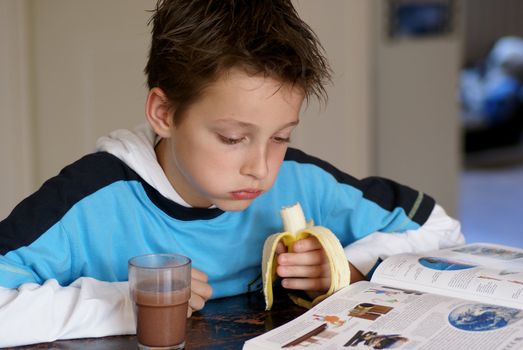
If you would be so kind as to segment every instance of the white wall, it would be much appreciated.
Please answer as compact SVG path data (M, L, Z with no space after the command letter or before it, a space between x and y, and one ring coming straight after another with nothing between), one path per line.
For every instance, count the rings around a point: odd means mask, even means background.
M30 69L28 58L29 43L27 30L28 26L27 9L27 2L23 0L0 0L0 156L0 220L4 218L19 200L34 190L34 172L32 148L31 99L31 95L29 79Z
M114 129L131 127L144 120L144 105L146 93L143 70L147 56L149 29L146 24L150 15L146 10L154 9L154 0L32 0L30 4L32 51L34 70L33 82L35 94L35 119L36 181L41 182L57 173L62 167L94 149L96 139Z
M324 110L316 103L312 103L302 116L299 127L294 135L294 144L311 153L331 162L341 169L357 177L369 176L374 170L372 157L374 150L372 131L372 119L371 80L373 67L372 54L372 4L367 0L326 0L322 1L306 0L295 0L296 7L301 16L317 34L325 50L333 71L333 84L328 88L329 100Z
M454 13L455 29L452 34L442 36L410 39L389 40L386 34L386 8L383 1L375 0L375 49L374 104L375 129L372 137L376 144L375 167L376 174L394 179L430 194L452 214L456 213L461 158L458 95L458 77L461 64L462 36L462 13L460 8Z

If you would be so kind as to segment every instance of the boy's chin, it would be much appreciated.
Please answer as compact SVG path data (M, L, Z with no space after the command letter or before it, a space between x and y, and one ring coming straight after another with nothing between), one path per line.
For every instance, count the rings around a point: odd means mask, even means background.
M254 200L232 200L230 201L224 201L219 203L215 203L216 207L224 211L232 211L230 212L238 211L242 211L248 208L252 202Z

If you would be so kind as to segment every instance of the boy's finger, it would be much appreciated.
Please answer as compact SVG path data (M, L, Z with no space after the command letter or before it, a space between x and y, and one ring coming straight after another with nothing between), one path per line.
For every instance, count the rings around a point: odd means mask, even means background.
M279 265L277 268L277 273L279 277L286 278L313 278L328 277L330 273L328 263L323 265L305 266L283 266Z
M319 249L317 250L309 251L302 253L284 253L279 255L276 262L280 265L319 265L323 264L326 260L325 254L323 250Z
M202 309L205 305L205 301L198 295L194 293L192 293L189 301L188 314L187 316L190 317L193 311L197 311Z
M201 310L205 306L205 302L209 299L212 294L212 289L210 285L204 282L198 280L192 279L191 282L192 283L191 288L191 295L189 301L189 306L187 314L187 317L190 317L193 311Z
M308 278L287 278L282 280L282 286L287 289L301 290L310 291L325 291L329 289L330 285L330 278L318 278L314 279Z
M196 294L201 297L204 301L209 299L212 295L212 288L208 283L201 281L197 279L192 279L191 282L191 288L192 294Z
M282 242L278 242L276 249L276 254L281 254L286 252L288 250L285 247Z
M316 237L309 237L302 239L295 242L293 246L293 250L298 253L303 252L320 249L322 249L322 247L320 243Z
M194 279L204 282L207 282L208 280L208 275L203 272L197 269L193 268L191 270L191 278Z

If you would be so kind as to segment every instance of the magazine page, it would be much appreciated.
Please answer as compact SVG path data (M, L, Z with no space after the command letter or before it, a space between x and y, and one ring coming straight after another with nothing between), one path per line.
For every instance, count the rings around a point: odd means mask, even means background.
M523 250L504 246L481 243L477 243L421 254L400 254L386 259L376 270L371 280L376 283L440 294L504 306L513 307L523 309Z
M244 344L243 350L292 349L366 349L419 349L426 350L499 349L506 350L523 348L523 310L485 304L416 291L385 286L367 281L363 281L351 285L339 291L293 321L250 340Z

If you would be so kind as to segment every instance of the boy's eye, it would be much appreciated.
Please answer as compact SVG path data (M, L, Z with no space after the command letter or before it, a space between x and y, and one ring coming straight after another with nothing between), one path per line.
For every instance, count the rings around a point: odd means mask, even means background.
M240 143L244 139L243 137L239 138L232 138L221 135L219 135L219 139L225 144L230 145L232 145Z
M290 137L273 137L273 140L278 143L289 143L290 141Z

